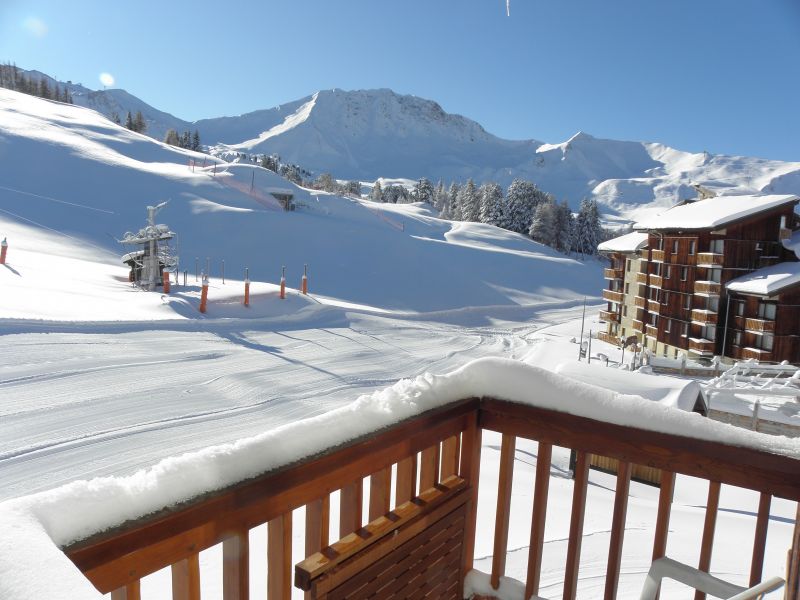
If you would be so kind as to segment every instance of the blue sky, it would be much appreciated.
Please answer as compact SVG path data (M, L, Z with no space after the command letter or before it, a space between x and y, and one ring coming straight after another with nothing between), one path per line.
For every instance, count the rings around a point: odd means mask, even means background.
M800 1L791 0L511 0L511 17L505 15L505 0L297 0L236 2L172 1L126 3L0 0L0 59L100 89L99 73L110 73L118 86L161 109L188 120L242 113L290 101L325 88L357 89L383 87L436 100L447 110L473 118L501 137L561 142L579 130L601 137L662 142L681 149L798 160L800 77Z

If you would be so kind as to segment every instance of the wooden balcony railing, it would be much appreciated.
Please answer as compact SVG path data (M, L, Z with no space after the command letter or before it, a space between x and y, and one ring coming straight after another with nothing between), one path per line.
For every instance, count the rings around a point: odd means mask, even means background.
M596 335L598 339L607 343L612 344L619 347L619 338L607 332L600 332Z
M720 283L709 281L695 281L694 286L694 294L701 294L711 296L719 296L720 294L721 287Z
M622 303L623 299L623 293L615 291L604 289L602 293L602 297L606 300L610 302L617 303Z
M689 338L689 350L696 353L701 354L714 354L715 345L713 341L704 339L694 338Z
M624 279L624 270L621 268L605 268L604 271L604 279Z
M644 323L640 320L633 319L633 329L641 333L644 333L645 329L644 327Z
M655 326L648 324L647 323L645 332L648 337L652 339L656 339L658 335L658 328Z
M749 347L734 347L734 357L738 359L745 360L753 359L759 361L768 362L772 361L772 355L771 351Z
M634 299L634 305L638 308L644 308L646 307L647 301L644 297L640 296L635 296Z
M697 266L705 267L712 266L722 266L724 261L723 254L715 253L697 253Z
M771 333L775 331L775 321L771 320L754 318L744 318L744 330L766 333Z
M651 252L650 259L655 262L664 262L665 258L665 251L661 250L653 249Z
M691 318L692 322L704 324L717 324L717 313L712 311L701 309L693 309L691 312Z
M657 558L665 556L676 472L709 481L705 525L698 538L700 570L709 571L721 485L745 487L761 493L748 567L750 584L761 581L772 497L800 501L800 459L756 449L627 426L525 404L489 398L472 398L452 403L318 455L95 536L65 548L64 552L100 592L112 594L113 599L139 600L141 577L171 566L173 600L199 599L199 552L222 543L223 600L246 600L249 596L249 530L265 522L269 524L266 569L268 600L287 600L292 592L292 512L305 507L305 558L294 567L294 583L312 598L369 598L380 587L385 597L462 599L465 574L473 568L476 527L494 532L490 583L495 590L504 575L511 519L511 496L518 438L537 442L530 537L524 598L538 594L541 581L553 446L571 448L577 454L565 566L563 599L576 598L591 456L601 456L619 460L605 577L605 599L615 599L619 583L632 464L662 469L653 547L636 551ZM493 521L477 523L478 489L487 482L480 475L482 434L485 430L500 433L499 476L487 478L498 488ZM788 569L787 599L798 600L797 583L800 571L800 526L796 525ZM330 541L330 494L339 490L339 541ZM369 507L365 520L361 505Z
M636 275L636 282L640 284L647 284L647 273L641 272L637 272Z
M648 299L647 302L647 310L652 313L657 314L659 314L661 305L658 301Z
M616 323L619 322L619 316L617 312L601 310L599 313L600 319L601 321L612 322Z
M663 288L663 279L660 275L650 274L649 286L656 288Z

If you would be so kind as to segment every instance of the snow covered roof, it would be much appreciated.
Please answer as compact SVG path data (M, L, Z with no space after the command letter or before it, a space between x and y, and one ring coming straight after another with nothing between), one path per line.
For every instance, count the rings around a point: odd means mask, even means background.
M639 222L633 226L637 230L694 229L716 229L743 218L765 211L771 210L787 204L798 202L798 197L793 195L770 195L756 196L721 196L693 202L673 207L662 213Z
M560 363L554 371L559 374L574 380L616 392L621 394L638 396L665 406L668 406L691 412L701 394L700 386L696 381L678 379L661 375L652 375L574 361Z
M289 195L291 196L294 195L294 191L290 189L286 188L272 187L268 187L267 190L268 194Z
M598 251L603 252L611 252L632 253L646 246L649 238L648 234L643 232L632 232L606 241L598 245Z
M774 296L790 286L800 285L800 262L784 262L754 271L727 283L726 288L731 291L746 294L765 296Z

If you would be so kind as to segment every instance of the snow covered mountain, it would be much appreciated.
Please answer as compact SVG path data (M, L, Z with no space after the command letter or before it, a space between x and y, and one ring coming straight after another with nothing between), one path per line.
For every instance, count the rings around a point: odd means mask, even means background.
M561 144L548 144L533 140L510 141L489 134L477 123L459 115L446 113L436 102L383 89L351 91L327 90L279 106L238 116L205 119L191 123L158 110L123 90L92 91L80 86L70 87L76 103L107 115L141 111L148 125L147 135L160 140L168 129L199 130L202 142L224 157L233 152L252 154L279 154L285 161L299 164L315 173L330 172L337 178L370 181L381 178L456 180L496 181L505 186L518 176L535 182L540 188L570 202L574 209L583 197L595 197L608 220L631 221L696 195L694 184L725 194L800 193L800 162L786 162L756 158L684 152L656 143L600 139L581 132Z
M115 267L100 269L98 298L108 298L108 285L129 296L130 288L119 255L131 250L115 242L127 231L135 231L144 225L146 205L172 200L159 217L178 233L182 267L192 273L209 261L213 279L219 279L224 259L228 278L242 278L248 266L252 280L276 281L285 264L290 288L299 285L304 263L310 265L312 292L350 302L388 309L425 312L477 307L572 301L587 295L595 297L602 286L600 263L573 260L525 237L489 225L441 221L420 205L383 205L312 192L295 186L271 171L249 164L229 164L205 155L170 146L111 123L96 111L0 89L0 235L8 235L12 248L54 255L14 275L2 270L6 285L20 288L20 294L4 294L0 302L0 318L54 318L53 294L73 295L71 269L88 269L87 265L62 263L68 257ZM162 306L157 294L142 294L158 305L150 318L172 318L197 311L179 303ZM298 207L295 212L283 212L269 193L270 188L290 189ZM33 285L42 287L42 306L33 307L25 290ZM118 319L134 318L135 304L124 302L127 313L116 312ZM45 234L61 241L58 248L40 238ZM60 277L33 275L48 268ZM94 310L82 305L76 315L92 314Z

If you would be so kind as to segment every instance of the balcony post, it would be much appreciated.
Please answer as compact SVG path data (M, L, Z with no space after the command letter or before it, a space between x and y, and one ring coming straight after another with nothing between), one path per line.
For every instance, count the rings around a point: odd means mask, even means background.
M459 575L458 594L459 599L463 596L464 577L473 567L476 529L481 450L482 430L478 422L478 410L470 414L468 427L462 432L462 458L460 466L459 476L466 481L470 488L470 498L467 504L467 511L465 524L464 539L462 550L461 571Z

